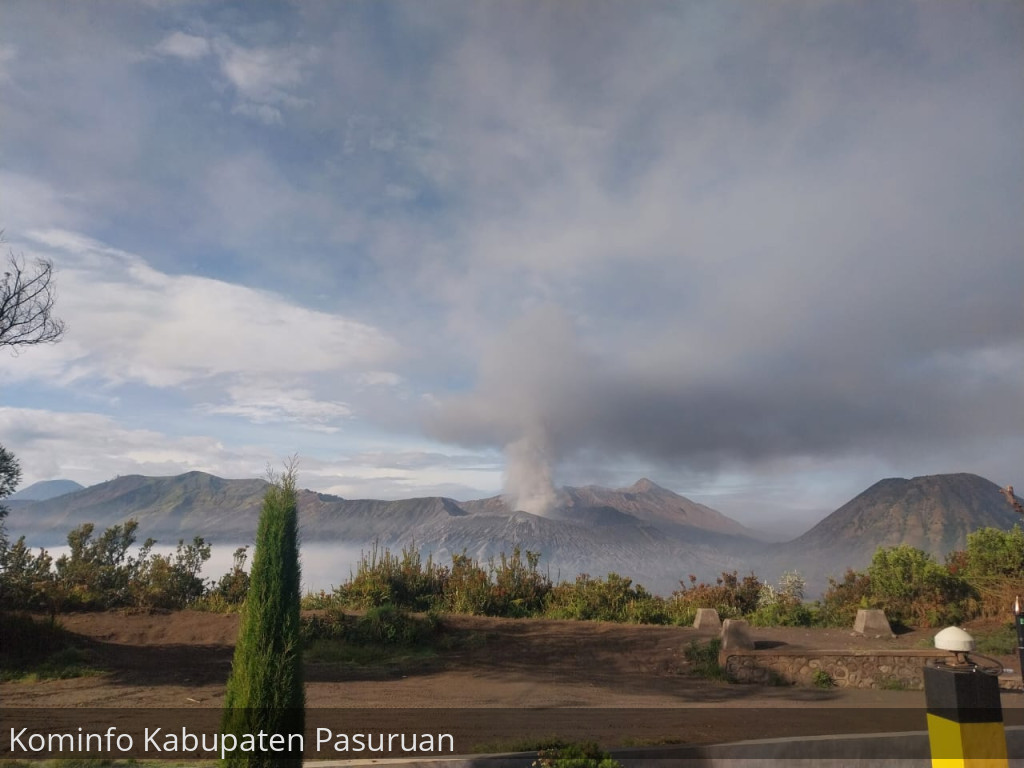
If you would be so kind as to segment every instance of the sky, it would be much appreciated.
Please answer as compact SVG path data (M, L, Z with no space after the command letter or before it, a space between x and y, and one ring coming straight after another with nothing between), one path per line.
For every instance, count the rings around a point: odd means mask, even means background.
M0 351L0 443L19 457L25 483L61 477L92 485L120 474L168 475L198 469L226 477L255 477L298 453L300 485L352 498L445 495L464 500L504 492L521 508L543 514L560 484L626 486L643 476L756 527L800 531L881 478L961 471L1024 487L1024 5L1012 2L478 2L39 2L6 0L0 29L0 220L9 254L53 261L65 336L59 344Z

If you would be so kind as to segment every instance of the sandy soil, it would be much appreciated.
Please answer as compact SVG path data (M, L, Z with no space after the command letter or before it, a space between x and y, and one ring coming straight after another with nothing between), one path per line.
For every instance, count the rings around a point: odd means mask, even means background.
M572 734L600 739L606 745L667 740L700 743L804 734L924 730L924 698L921 692L746 686L707 681L692 675L682 649L692 640L714 635L688 628L540 620L514 620L453 616L444 618L445 630L465 639L460 646L422 661L385 664L362 670L330 664L307 664L307 705L312 708L485 708L546 713L542 722L550 736L563 727L552 708L604 708L585 718L591 725ZM60 619L66 628L80 636L90 655L107 674L68 680L0 684L3 707L218 708L222 705L238 624L237 616L184 611L170 614L73 614ZM752 631L759 647L838 649L921 648L935 632L910 632L894 638L859 637L842 630L771 628ZM1007 722L1022 722L1021 695L1009 692L1003 696ZM1004 658L1004 665L1016 666L1016 659Z

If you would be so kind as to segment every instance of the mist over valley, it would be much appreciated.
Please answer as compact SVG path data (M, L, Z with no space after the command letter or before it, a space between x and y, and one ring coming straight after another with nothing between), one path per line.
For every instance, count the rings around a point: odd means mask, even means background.
M540 567L556 580L572 580L581 573L600 577L612 572L631 578L657 594L669 595L692 575L712 583L722 572L754 573L774 581L785 571L798 570L807 578L809 595L824 590L829 576L841 576L847 567L864 568L877 547L907 544L928 551L941 561L947 552L964 547L967 533L985 526L1007 529L1020 522L995 483L967 473L881 480L792 541L777 543L704 504L696 503L645 478L628 487L612 489L594 486L560 488L543 516L515 508L506 495L461 502L440 496L397 500L348 499L306 490L298 495L305 590L320 591L344 582L362 554L377 548L412 548L442 564L463 553L484 562L516 549L541 553ZM8 526L12 536L25 535L30 545L60 548L71 528L90 521L98 531L133 518L139 522L139 540L153 536L164 548L199 535L213 545L214 555L204 572L211 577L228 569L234 548L252 542L266 481L257 479L227 480L198 471L170 477L127 476L51 498L30 500L31 488L7 503L11 510Z

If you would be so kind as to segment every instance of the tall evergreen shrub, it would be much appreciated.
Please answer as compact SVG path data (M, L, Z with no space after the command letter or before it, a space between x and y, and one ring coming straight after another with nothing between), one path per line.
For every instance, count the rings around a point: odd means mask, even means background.
M285 735L303 732L305 699L303 679L300 633L300 575L298 545L296 471L294 461L280 478L274 478L265 495L260 516L247 598L242 610L240 630L225 698L222 732L236 735L265 733ZM238 750L224 761L225 766L263 767L301 766L302 755L281 753L255 754Z

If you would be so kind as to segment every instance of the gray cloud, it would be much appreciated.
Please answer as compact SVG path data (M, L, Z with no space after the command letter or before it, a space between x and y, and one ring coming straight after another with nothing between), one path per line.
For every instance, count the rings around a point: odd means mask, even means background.
M359 4L237 9L196 6L141 9L88 27L73 9L42 13L15 2L0 85L10 109L3 176L34 198L40 188L63 191L54 215L170 274L194 272L274 290L317 309L353 318L398 340L404 358L387 367L402 385L362 391L349 380L315 388L319 401L345 404L380 428L408 433L420 403L434 403L420 421L433 438L507 451L510 491L544 499L546 480L614 476L613 466L654 466L673 476L789 472L871 457L870 468L955 470L967 462L988 473L1019 467L1024 346L1021 306L1024 182L1020 129L1024 122L1024 11L1015 4L872 2L853 4L648 4L639 8L563 2L546 4L399 4L381 11ZM34 207L17 201L3 206L28 221Z

